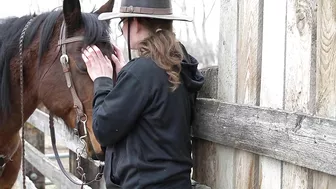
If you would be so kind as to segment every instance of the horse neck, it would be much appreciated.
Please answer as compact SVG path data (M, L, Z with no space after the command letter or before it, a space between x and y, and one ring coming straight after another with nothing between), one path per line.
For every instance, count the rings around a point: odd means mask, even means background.
M35 110L39 103L37 96L38 86L39 77L37 64L38 46L38 42L33 42L29 47L23 54L23 71L24 75L23 79L24 87L23 97L24 103L24 121L26 121L29 117ZM11 110L9 114L8 118L4 123L0 123L0 127L1 133L12 134L16 134L20 129L22 127L21 122L21 102L20 79L20 67L21 61L19 56L14 57L10 63L11 79L11 85L10 89L11 93ZM0 115L0 119L2 119L3 115Z

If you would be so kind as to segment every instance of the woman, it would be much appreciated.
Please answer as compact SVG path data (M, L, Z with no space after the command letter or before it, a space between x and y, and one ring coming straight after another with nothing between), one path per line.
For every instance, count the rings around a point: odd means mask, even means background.
M192 165L190 129L192 118L192 111L195 95L203 85L204 79L197 69L198 61L188 54L183 46L177 41L173 32L172 21L177 20L192 21L186 17L179 17L172 15L171 1L145 0L122 0L120 12L101 14L98 18L102 20L117 18L122 18L122 32L128 43L129 49L137 50L139 57L131 60L126 64L121 51L116 46L116 56L112 54L112 60L116 65L117 79L114 85L112 78L113 69L108 58L95 46L85 49L82 56L87 66L88 73L94 82L93 127L95 135L102 146L106 147L105 158L105 179L107 183L107 188L112 188L113 183L125 189L180 189L186 189L191 188L190 174Z

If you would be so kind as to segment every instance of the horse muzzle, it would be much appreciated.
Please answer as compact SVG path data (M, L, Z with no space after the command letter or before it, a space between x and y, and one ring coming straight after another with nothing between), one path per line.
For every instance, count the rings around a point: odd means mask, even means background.
M93 160L105 161L105 154L103 153L93 153L92 152L91 157Z

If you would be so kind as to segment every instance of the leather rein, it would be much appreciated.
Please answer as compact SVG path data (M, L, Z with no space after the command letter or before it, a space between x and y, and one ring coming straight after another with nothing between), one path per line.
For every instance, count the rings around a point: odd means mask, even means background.
M85 140L89 136L87 132L87 126L86 124L87 120L87 116L84 111L83 106L77 94L71 75L69 62L69 58L67 54L66 44L82 41L84 40L84 36L79 36L71 37L67 38L66 25L64 21L62 23L58 44L61 48L61 52L60 61L64 75L65 75L66 83L71 93L73 100L74 104L74 108L76 112L76 127L74 130L75 135L79 136L80 141L83 145L83 149L76 149L76 159L77 165L76 170L80 177L82 184L73 179L73 176L70 176L65 169L60 159L56 145L56 141L54 123L54 117L53 113L49 112L49 124L52 147L54 152L55 158L61 170L66 177L74 184L80 185L82 189L84 185L88 185L96 181L100 181L103 175L103 171L104 167L101 162L99 167L99 171L93 180L86 182L86 175L83 168L81 166L81 156L84 152L86 148L87 144ZM23 50L23 39L26 31L30 24L34 19L33 18L27 22L27 23L21 34L20 47L20 58L21 62L20 67L20 79L22 82L20 82L21 90L21 113L23 118L23 68L23 58L22 54ZM22 142L24 145L24 134L23 130L24 123L22 118ZM82 136L80 136L80 127L82 127L83 132L84 132ZM23 178L25 178L24 169L23 171ZM23 184L25 187L25 179Z

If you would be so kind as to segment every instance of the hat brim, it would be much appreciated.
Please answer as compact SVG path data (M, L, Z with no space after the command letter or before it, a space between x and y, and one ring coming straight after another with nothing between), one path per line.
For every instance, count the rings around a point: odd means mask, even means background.
M194 20L190 17L186 16L168 15L162 15L144 14L130 13L112 12L108 12L104 13L101 13L98 17L99 20L106 20L118 18L136 17L141 17L152 18L169 20L184 21L191 22Z

